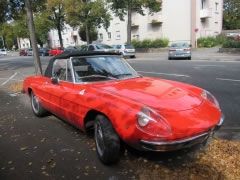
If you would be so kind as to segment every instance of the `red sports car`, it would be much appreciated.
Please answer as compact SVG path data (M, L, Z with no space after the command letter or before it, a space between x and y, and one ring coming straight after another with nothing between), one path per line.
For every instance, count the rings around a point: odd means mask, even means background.
M62 54L64 51L62 48L55 48L57 49L52 49L48 51L48 52L50 56L54 56Z
M33 113L37 116L43 116L50 112L72 124L86 132L94 130L97 153L100 159L103 163L108 164L118 161L120 154L120 149L123 142L139 150L152 151L172 151L192 146L206 141L210 135L222 125L224 118L217 100L212 94L207 91L197 87L179 82L157 78L143 77L136 72L128 63L120 58L117 54L100 52L77 52L73 53L64 53L51 59L44 75L34 76L29 77L24 80L24 92L30 96Z

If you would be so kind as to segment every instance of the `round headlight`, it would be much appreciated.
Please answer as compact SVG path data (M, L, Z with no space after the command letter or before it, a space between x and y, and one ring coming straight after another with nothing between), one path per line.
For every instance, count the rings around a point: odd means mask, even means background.
M216 107L220 108L220 106L216 98L209 92L205 90L204 90L201 95L204 99L208 100L213 103Z

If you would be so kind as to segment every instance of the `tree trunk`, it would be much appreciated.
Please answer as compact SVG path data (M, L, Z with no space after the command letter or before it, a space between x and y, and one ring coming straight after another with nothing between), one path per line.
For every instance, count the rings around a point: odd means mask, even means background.
M127 44L131 44L131 33L132 19L132 7L131 3L129 3L128 8L128 13L127 28Z
M63 43L62 34L61 29L62 31L60 23L58 23L58 28L57 26L58 35L61 49L62 47L63 49Z
M86 27L86 39L88 46L90 44L89 31L88 25L86 25L85 29Z
M35 70L36 75L40 74L38 73L42 74L42 68L40 60L39 53L37 45L36 37L35 28L33 20L33 17L32 8L29 0L25 0L26 11L27 13L28 26L30 34L30 38L32 46L34 58Z

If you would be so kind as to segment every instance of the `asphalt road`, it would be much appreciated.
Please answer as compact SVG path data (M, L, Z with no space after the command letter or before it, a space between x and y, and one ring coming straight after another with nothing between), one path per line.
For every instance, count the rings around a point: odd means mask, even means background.
M157 163L169 163L169 158L171 158L170 166L175 166L179 161L179 156L183 156L183 161L189 160L191 153L184 153L157 155L141 155L129 153L124 155L121 159L120 163L112 167L107 167L101 164L97 158L92 138L88 137L74 128L55 117L51 116L41 119L34 117L31 111L28 98L20 94L13 94L5 89L8 84L15 81L20 81L26 76L34 73L32 57L0 57L0 130L0 179L97 179L136 179L135 173L138 164L145 163L142 157ZM192 61L182 60L167 61L166 53L154 54L138 54L136 59L128 59L128 61L141 75L151 76L184 82L199 86L213 93L219 101L226 118L223 127L215 136L227 139L240 140L240 59L238 55L232 55L220 54L210 51L205 51L201 52L195 52ZM43 67L46 67L49 58L42 58Z

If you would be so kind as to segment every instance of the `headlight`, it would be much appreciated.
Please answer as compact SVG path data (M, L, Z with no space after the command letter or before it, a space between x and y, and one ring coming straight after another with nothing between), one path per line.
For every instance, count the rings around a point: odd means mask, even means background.
M216 98L209 92L205 90L204 90L201 95L204 99L208 100L214 104L214 105L220 109L220 106Z
M148 107L143 107L141 111L137 114L137 125L140 130L150 135L156 136L159 137L166 137L171 135L171 128L168 122L161 116L156 112L150 108Z

